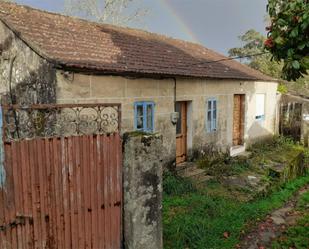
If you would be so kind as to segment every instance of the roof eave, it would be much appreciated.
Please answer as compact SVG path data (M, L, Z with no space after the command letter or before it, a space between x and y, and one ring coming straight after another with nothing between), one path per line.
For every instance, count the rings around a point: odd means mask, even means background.
M143 78L156 78L154 79L163 78L175 78L194 79L198 79L221 80L232 80L251 81L255 82L259 81L264 82L278 82L275 80L261 79L257 78L241 77L223 77L205 76L199 75L177 74L156 73L152 72L142 72L126 70L115 70L96 68L95 66L77 65L73 65L61 62L57 62L57 69L62 70L78 73L90 74L95 75L108 75L115 76Z

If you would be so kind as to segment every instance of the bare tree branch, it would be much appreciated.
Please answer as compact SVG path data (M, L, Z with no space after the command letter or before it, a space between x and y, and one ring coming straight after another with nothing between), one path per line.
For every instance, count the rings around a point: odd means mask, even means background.
M141 0L65 0L65 13L69 15L77 16L82 17L99 22L104 23L109 23L119 25L126 25L131 22L136 21L140 21L140 19L148 13L147 9L138 7L138 2Z

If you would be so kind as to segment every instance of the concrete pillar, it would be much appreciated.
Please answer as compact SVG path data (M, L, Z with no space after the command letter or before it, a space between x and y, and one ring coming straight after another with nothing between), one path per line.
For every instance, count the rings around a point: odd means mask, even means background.
M162 137L158 135L144 135L136 133L128 133L124 135L124 158L123 169L124 191L124 237L125 249L163 249L162 228L162 173L163 169L162 164L162 147L163 149Z

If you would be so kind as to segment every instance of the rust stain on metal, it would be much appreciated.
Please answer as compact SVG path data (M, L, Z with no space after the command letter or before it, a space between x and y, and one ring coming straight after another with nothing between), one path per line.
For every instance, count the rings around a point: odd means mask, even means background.
M39 138L28 140L12 141L4 143L5 155L5 169L7 173L7 178L4 189L0 189L0 248L15 248L36 249L40 248L53 249L100 249L119 249L121 245L122 176L121 159L121 139L119 133L109 135L102 134L65 137Z

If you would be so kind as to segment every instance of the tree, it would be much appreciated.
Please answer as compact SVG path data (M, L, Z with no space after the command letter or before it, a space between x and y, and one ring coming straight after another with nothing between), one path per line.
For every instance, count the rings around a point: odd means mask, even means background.
M147 10L143 8L138 7L136 3L140 0L65 0L65 12L70 15L79 16L102 23L109 23L117 25L126 25L131 22L138 20L143 16L147 14Z
M269 0L268 9L271 21L271 25L266 29L269 31L268 38L265 42L265 46L272 54L275 60L279 61L283 60L284 64L283 69L283 77L288 80L295 80L302 77L308 73L309 67L309 0Z
M239 36L239 38L244 44L244 46L230 49L228 52L231 57L237 56L245 58L243 62L253 68L262 72L267 75L271 76L275 78L281 78L281 72L283 66L281 62L276 62L271 60L271 54L265 53L264 47L264 43L266 39L263 35L256 31L252 29L248 31L243 35ZM246 57L249 55L258 55L256 56Z
M264 73L265 74L278 79L283 79L282 71L284 64L282 60L278 62L272 59L272 54L268 53L265 53L264 44L267 38L255 30L251 29L238 38L245 44L241 47L233 48L228 51L230 57L237 56L247 58L243 62L249 66ZM280 85L279 89L283 90L284 92L288 90L295 94L309 96L309 76L306 76L295 81L292 81L288 83L283 80ZM260 54L257 56L245 57L248 55L253 55L255 54Z

